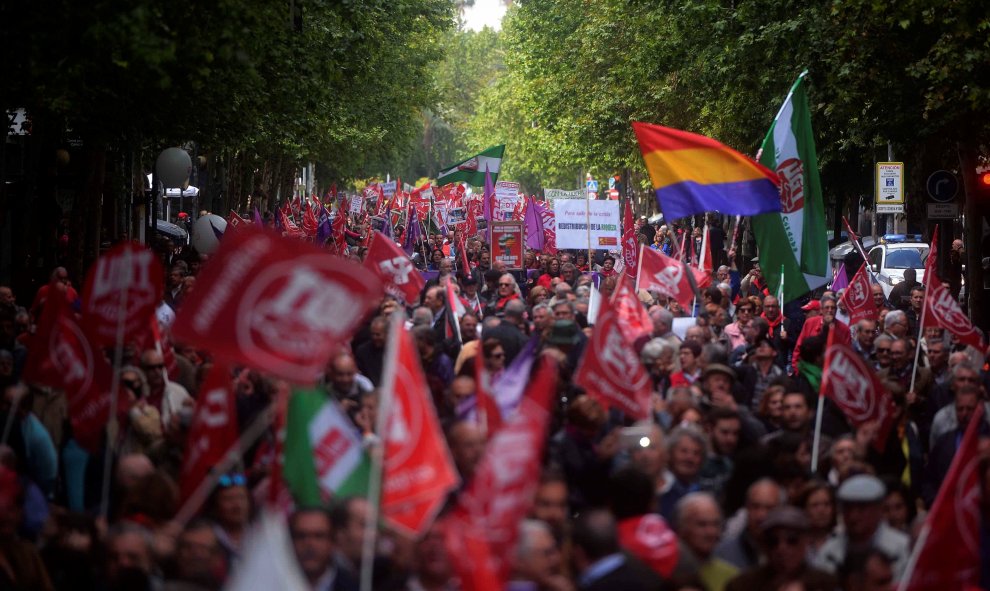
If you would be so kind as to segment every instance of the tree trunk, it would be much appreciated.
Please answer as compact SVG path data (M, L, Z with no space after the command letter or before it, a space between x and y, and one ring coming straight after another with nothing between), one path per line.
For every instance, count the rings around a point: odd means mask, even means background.
M965 235L966 291L970 318L975 325L986 331L988 327L986 321L988 317L984 310L985 303L984 276L982 264L981 240L982 236L983 212L977 194L974 177L977 165L977 152L974 146L965 142L960 142L958 149L965 196Z

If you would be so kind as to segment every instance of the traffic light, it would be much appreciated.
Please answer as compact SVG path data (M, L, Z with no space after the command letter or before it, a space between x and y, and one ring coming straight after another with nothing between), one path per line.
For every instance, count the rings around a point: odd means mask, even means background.
M976 196L985 203L990 200L990 170L977 173L975 187Z

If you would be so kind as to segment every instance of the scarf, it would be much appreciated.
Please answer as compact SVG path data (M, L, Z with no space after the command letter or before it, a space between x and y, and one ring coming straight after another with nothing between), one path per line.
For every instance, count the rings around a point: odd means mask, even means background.
M823 369L804 360L800 360L798 364L799 373L805 377L811 385L815 392L819 392L822 378L822 373Z
M773 339L776 327L782 325L783 318L784 318L782 314L778 315L777 319L775 321L768 318L765 312L760 316L769 323L769 329L767 335L768 339Z

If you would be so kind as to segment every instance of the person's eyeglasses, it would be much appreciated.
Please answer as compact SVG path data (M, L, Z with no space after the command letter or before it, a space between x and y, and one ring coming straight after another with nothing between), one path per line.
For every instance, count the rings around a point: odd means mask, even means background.
M890 353L890 348L885 348L877 347L876 349L876 353L879 354L883 353L884 354Z
M141 382L137 380L121 380L121 382L124 386L133 391L139 391L141 387Z
M218 486L222 488L228 488L234 486L246 486L246 477L242 474L238 473L236 474L226 474L221 476L218 480Z
M737 311L740 313L745 313L749 314L753 313L753 310L750 308L741 308Z
M165 367L164 363L159 363L157 364L145 364L141 366L145 369L154 370L160 370L165 368Z
M784 543L792 547L797 546L800 541L800 536L795 533L786 533L788 534L771 535L766 538L766 543L768 548L771 549L775 548L781 544Z

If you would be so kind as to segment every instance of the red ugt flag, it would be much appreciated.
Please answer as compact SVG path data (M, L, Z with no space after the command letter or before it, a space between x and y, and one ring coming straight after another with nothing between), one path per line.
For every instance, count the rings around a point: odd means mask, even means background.
M400 299L409 305L415 304L425 284L423 277L413 265L408 255L389 238L376 231L364 261L364 266L380 278L386 291Z
M456 508L443 522L448 552L459 559L453 563L465 591L502 590L511 572L511 560L514 555L519 523L531 508L538 484L541 458L550 416L550 402L556 391L558 370L554 362L545 356L517 411L491 439L473 479L459 498Z
M314 245L281 237L272 232L252 226L227 237L201 272L200 281L178 314L173 329L175 341L196 343L231 364L242 364L266 371L296 383L312 383L326 361L342 342L348 339L382 295L381 282L370 272L355 263L332 256Z
M128 242L117 245L99 258L88 274L82 296L83 324L87 332L99 346L116 344L118 320L123 323L125 341L146 329L148 316L152 316L161 299L163 291L163 271L160 263L151 251L136 243Z
M632 209L630 201L626 199L624 212L623 225L622 248L623 263L625 267L624 272L627 277L634 281L636 279L638 258L638 247Z
M220 463L228 451L236 444L239 435L234 393L229 369L225 364L216 363L211 369L201 389L188 437L185 456L180 475L180 490L182 499L186 501L207 475L212 467Z
M416 537L425 531L446 500L447 493L459 484L459 478L453 465L437 416L415 346L401 319L393 318L391 330L391 356L387 360L384 375L387 385L382 391L393 392L384 431L384 465L382 479L382 515L395 527L411 537Z
M610 299L619 319L617 328L622 332L628 343L633 344L644 335L651 334L653 327L652 321L644 307L633 290L630 280L624 274L620 278Z
M866 263L864 262L844 291L842 297L842 302L850 316L850 325L865 319L876 320L878 313L877 308L872 296L870 279L866 269Z
M984 404L978 404L944 481L923 526L915 551L918 555L914 570L904 575L909 579L902 586L907 591L930 589L962 589L978 585L980 576L980 525L981 475L978 443L980 426L984 420Z
M574 378L574 382L585 389L588 394L608 406L616 408L636 419L647 418L650 398L650 382L638 355L620 328L621 320L615 306L602 302L597 321Z
M68 412L73 429L73 437L85 448L94 452L100 448L103 429L109 418L112 369L97 346L91 342L70 309L64 292L52 285L35 335L32 339L23 375L25 381L64 390L67 396Z
M930 252L926 263L925 282L927 286L924 302L924 327L937 326L947 330L953 334L959 342L978 348L982 348L982 338L979 332L962 311L958 303L936 274L938 227L937 225L932 237Z
M683 308L689 308L695 295L683 263L667 256L657 250L650 248L641 248L640 254L641 260L641 268L639 276L639 289L654 290L677 301Z
M879 380L862 358L849 345L835 342L836 330L830 330L827 344L827 349L822 377L820 395L827 395L840 409L855 429L867 422L876 421L880 425L873 444L878 453L882 451L895 420L896 406L890 394L886 392Z

